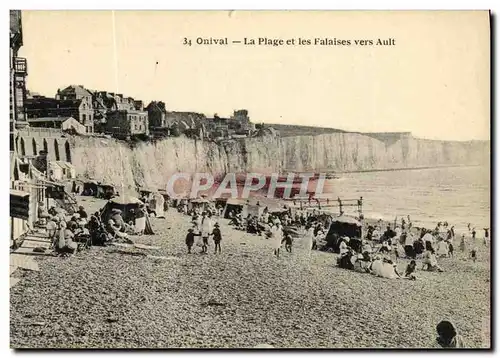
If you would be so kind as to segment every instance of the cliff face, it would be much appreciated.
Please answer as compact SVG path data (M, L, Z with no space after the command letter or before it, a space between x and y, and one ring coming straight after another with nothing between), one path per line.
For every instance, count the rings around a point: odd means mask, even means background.
M300 136L280 138L267 137L257 138L250 138L219 144L182 138L171 138L155 143L142 143L133 148L122 142L110 139L76 137L72 139L72 161L79 175L123 185L128 188L133 188L136 183L143 186L164 188L170 176L177 172L207 172L215 174L230 172L247 172L268 173L284 171L344 171L428 167L451 165L475 165L489 163L489 141L454 142L426 140L408 137L389 144L368 136L351 133L335 133L315 136Z

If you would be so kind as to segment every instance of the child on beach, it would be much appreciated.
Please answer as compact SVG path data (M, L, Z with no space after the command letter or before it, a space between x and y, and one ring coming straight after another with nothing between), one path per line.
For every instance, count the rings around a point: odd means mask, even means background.
M415 260L411 260L409 264L407 266L405 272L405 278L412 279L410 280L415 280L416 278L416 277L414 273L416 270L416 262Z
M292 251L292 238L289 232L285 233L283 241L285 243L285 247L286 251L291 253Z
M391 249L389 245L388 241L384 240L382 243L382 246L379 248L378 252L381 253L388 253L392 250Z
M452 241L448 241L448 252L450 257L453 258L454 247Z
M442 268L438 265L434 249L432 248L431 248L427 250L426 251L424 255L423 260L422 270L433 271L443 272Z
M195 236L199 236L201 234L195 234L193 228L189 228L188 230L188 234L186 236L185 242L188 249L188 254L192 253L191 252L191 249L193 245L195 240Z
M441 321L436 327L436 329L438 336L436 339L437 343L443 348L465 348L465 343L462 337L458 333L455 327L451 322L447 321Z
M489 228L483 228L484 232L485 230L484 237L484 245L487 246L488 244L489 232Z
M202 238L203 244L202 249L204 253L207 253L208 241L209 237L213 230L213 219L211 218L211 214L206 212L203 212L202 216L201 227Z
M475 263L477 259L477 248L475 247L471 250L470 254L470 258L471 257L473 262Z
M465 250L465 234L462 234L461 237L460 245L459 248L460 246L460 251L464 252Z
M220 243L222 239L221 234L220 228L218 223L215 223L213 231L212 231L214 243L215 245L215 254L216 254L218 250L220 254L221 252L221 248Z

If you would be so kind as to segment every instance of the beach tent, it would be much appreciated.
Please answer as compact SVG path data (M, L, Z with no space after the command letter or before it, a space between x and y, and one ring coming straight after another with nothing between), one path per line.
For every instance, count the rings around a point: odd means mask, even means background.
M229 218L229 213L232 212L235 214L241 213L246 202L244 200L232 199L228 199L226 203L226 204L223 216L225 218Z
M106 224L111 216L111 212L113 209L117 209L121 210L121 216L127 224L135 219L135 213L139 210L140 206L143 202L135 197L126 195L121 197L116 197L108 201L101 211L101 220ZM154 233L148 218L146 215L146 227L144 233L148 235L153 235Z
M118 194L114 186L115 185L104 183L98 183L97 186L97 191L96 195L98 198L111 199L118 195Z
M76 172L74 167L69 163L61 161L50 161L48 164L48 175L51 180L60 181L67 179L72 179L76 178Z
M89 196L95 196L97 193L97 185L98 185L97 181L93 180L90 180L83 183L83 188L82 195Z
M189 202L189 209L201 208L202 211L207 211L208 205L210 202L209 200L202 198L197 198L199 199L194 199Z
M226 198L216 198L215 200L215 204L218 205L222 205L224 208L226 204L228 199Z
M154 194L154 193L158 192L156 189L144 187L141 187L138 189L140 197L143 198L147 197L148 200L152 198Z
M340 239L346 236L350 238L349 246L358 251L361 245L361 232L362 226L360 222L353 217L345 216L338 216L336 217L331 217L331 224L329 225L328 232L326 238L327 243L327 247L332 247L336 251L338 250L340 243Z
M246 216L255 216L259 217L263 212L265 208L259 205L246 205L243 207L242 216L245 217L245 213L246 211Z

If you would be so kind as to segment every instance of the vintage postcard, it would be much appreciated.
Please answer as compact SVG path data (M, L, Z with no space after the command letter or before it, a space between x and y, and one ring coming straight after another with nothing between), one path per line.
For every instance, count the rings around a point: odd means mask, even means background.
M491 349L490 12L481 11L10 11L10 348L162 348L246 348Z

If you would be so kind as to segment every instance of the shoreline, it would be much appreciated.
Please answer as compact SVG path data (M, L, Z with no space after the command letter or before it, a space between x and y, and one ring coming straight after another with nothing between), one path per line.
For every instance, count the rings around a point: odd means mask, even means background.
M432 166L414 167L407 168L401 167L397 168L377 169L356 170L354 171L346 171L332 172L335 173L341 174L360 173L383 172L400 171L426 170L438 169L449 168L463 168L480 167L484 167L489 166L489 163L482 164L475 164L453 165ZM334 180L336 179L331 179Z

